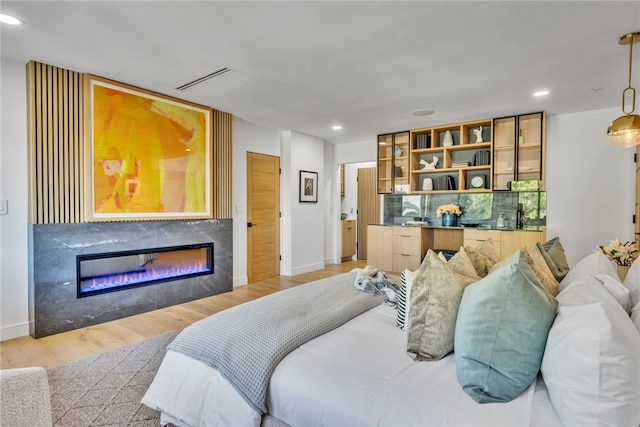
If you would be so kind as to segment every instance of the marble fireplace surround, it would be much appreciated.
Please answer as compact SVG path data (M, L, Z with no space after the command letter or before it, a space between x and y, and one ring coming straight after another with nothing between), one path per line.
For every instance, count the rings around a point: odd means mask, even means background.
M233 261L232 256L232 219L215 220L189 220L55 224L30 224L30 258L29 302L30 336L37 338L84 327L202 298L232 290ZM76 271L76 255L113 252L213 242L214 248L213 258L214 274L158 283L81 298L77 298Z

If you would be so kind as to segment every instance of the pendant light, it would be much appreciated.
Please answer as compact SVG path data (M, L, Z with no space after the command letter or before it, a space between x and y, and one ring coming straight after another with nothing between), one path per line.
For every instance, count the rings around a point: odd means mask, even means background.
M622 110L625 115L618 118L609 125L607 132L607 137L612 144L622 147L631 147L635 145L640 145L640 116L633 114L635 107L636 90L631 86L632 70L633 46L634 42L640 42L640 31L623 35L618 43L622 45L629 44L629 60L628 87L623 91L622 98ZM631 97L631 110L627 112L625 108L625 103L628 92Z

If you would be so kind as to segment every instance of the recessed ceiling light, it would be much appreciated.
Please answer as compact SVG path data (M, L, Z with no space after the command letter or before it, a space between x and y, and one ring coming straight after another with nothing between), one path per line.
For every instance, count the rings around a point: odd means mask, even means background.
M536 92L535 93L534 91L533 96L539 97L544 96L549 94L549 91L547 90L541 90Z
M412 112L412 115L417 116L426 116L430 115L434 113L434 110L426 109L420 109Z
M342 126L340 125L336 125L332 126L332 129L335 130L341 130L342 128Z
M22 21L12 16L4 14L0 14L0 21L1 23L5 23L11 25L21 25Z

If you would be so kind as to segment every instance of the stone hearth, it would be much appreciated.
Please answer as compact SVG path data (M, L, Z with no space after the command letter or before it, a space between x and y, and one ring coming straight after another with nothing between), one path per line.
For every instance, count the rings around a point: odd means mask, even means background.
M93 325L225 292L232 290L233 261L232 256L232 219L221 220L113 222L103 223L51 224L36 224L30 226L30 245L31 249L29 297L30 335L36 338ZM214 246L214 274L170 281L82 298L77 298L76 269L76 255L123 251L204 243L212 242Z

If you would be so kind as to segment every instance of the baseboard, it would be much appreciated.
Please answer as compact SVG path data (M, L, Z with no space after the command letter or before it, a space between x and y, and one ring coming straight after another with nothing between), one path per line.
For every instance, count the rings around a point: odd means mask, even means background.
M11 339L29 335L29 322L25 322L20 324L10 326L2 327L0 330L0 341L3 341Z
M234 288L240 286L247 285L248 283L248 276L243 276L241 277L234 277L233 280L233 286Z
M291 275L293 276L306 273L313 271L319 270L325 268L325 264L324 262L320 262L320 263L311 264L294 268L291 271Z

